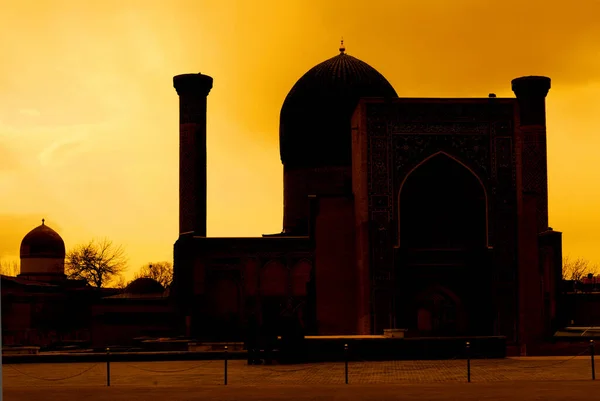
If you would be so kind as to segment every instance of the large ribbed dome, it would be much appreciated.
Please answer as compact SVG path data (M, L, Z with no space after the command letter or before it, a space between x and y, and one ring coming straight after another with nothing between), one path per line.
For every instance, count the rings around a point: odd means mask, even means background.
M31 231L23 238L20 249L20 255L21 259L26 258L57 258L55 259L65 258L65 245L63 240L58 233L46 225L42 219L42 224Z
M280 148L282 162L289 166L320 166L351 165L351 117L361 97L398 97L388 80L376 70L364 62L345 53L342 46L340 54L321 63L311 69L298 80L287 96L281 109L280 124Z

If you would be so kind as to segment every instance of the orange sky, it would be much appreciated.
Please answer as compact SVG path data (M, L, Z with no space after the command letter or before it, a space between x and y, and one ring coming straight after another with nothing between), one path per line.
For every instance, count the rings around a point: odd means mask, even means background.
M502 0L327 1L315 0L258 1L85 1L37 0L3 1L0 31L0 259L16 258L21 238L43 218L62 235L68 248L93 238L106 237L126 247L130 260L130 274L147 261L172 260L172 247L178 232L178 98L172 86L172 75L199 71L215 78L208 106L208 231L210 236L253 236L280 231L282 219L282 171L278 150L278 118L283 99L296 80L312 66L338 53L339 39L344 36L347 53L364 60L385 75L401 97L487 96L489 92L511 97L510 81L517 76L535 74L551 76L553 86L547 99L550 226L564 232L564 253L600 264L600 208L596 207L600 177L600 54L598 50L600 2L591 0L569 2Z

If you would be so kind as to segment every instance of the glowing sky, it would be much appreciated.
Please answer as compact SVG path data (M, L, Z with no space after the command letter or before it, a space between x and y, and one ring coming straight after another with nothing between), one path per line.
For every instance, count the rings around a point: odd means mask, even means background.
M600 2L592 0L567 2L504 0L325 1L319 0L255 1L180 1L172 0L120 1L2 0L0 26L0 258L17 258L20 239L43 218L62 235L68 248L93 238L107 237L125 247L130 259L130 275L147 261L172 260L172 247L178 232L178 98L172 86L172 75L200 71L215 78L208 106L208 233L212 236L252 236L280 231L282 220L282 172L278 150L278 121L281 104L295 81L312 66L338 53L339 39L343 36L349 54L364 60L385 75L401 97L450 97L499 95L512 96L510 80L521 75L548 75L554 80L547 100L550 226L564 233L564 253L600 263L600 209L597 205L600 176L600 52L598 47Z

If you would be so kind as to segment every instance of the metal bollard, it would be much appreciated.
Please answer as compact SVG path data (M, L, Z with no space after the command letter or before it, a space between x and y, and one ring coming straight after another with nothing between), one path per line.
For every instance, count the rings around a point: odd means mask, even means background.
M590 340L590 346L591 364L592 376L592 380L595 380L595 345L594 340Z
M471 368L470 349L470 342L466 342L466 346L467 366L467 380L469 384L471 381Z
M224 385L227 385L228 383L228 346L225 346L224 359Z
M107 379L107 386L110 386L110 348L106 348L106 353L107 357L106 361Z
M346 344L344 345L345 363L345 384L348 384L348 344Z

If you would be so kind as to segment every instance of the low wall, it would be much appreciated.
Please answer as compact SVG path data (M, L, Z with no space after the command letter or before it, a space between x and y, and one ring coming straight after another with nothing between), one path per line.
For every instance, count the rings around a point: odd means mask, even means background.
M430 338L384 338L377 336L369 338L346 337L328 338L313 337L305 339L305 359L311 361L337 361L344 360L345 356L344 344L348 344L348 360L420 360L464 358L468 355L472 358L506 358L506 337L474 337ZM470 343L468 353L466 347L466 342Z
M350 361L371 360L415 360L464 358L468 356L474 359L481 358L504 358L506 354L506 339L502 337L406 338L386 338L382 336L334 336L330 337L306 337L300 358L302 362L344 361L347 356ZM105 353L95 352L63 353L42 353L35 355L3 355L3 362L8 364L29 363L65 363L88 362L105 362L109 360L113 362L207 360L221 360L225 358L225 351L211 351L118 352ZM241 344L235 344L227 353L227 359L247 359L247 352L239 350ZM465 345L467 340L470 344L468 354ZM345 343L349 345L347 355L344 347ZM277 353L273 356L277 359Z
M573 356L589 352L590 348L590 340L586 338L573 339L569 338L565 338L541 344L533 345L527 347L527 356ZM595 340L594 348L596 353L600 352L600 346L598 346L598 340Z
M6 347L2 348L2 354L3 356L8 355L19 355L24 354L26 355L37 354L39 353L40 347L28 346L24 346L26 347Z
M42 353L35 355L2 355L2 364L43 363L100 363L109 360L112 362L143 362L166 361L214 360L221 360L225 358L225 352L119 352L108 355L104 353ZM231 360L245 359L247 355L245 351L241 352L227 352L227 358Z
M562 303L563 303L562 308L564 315L563 319L566 324L572 324L580 326L596 326L600 325L600 292L581 292L577 293L571 293L563 294Z

